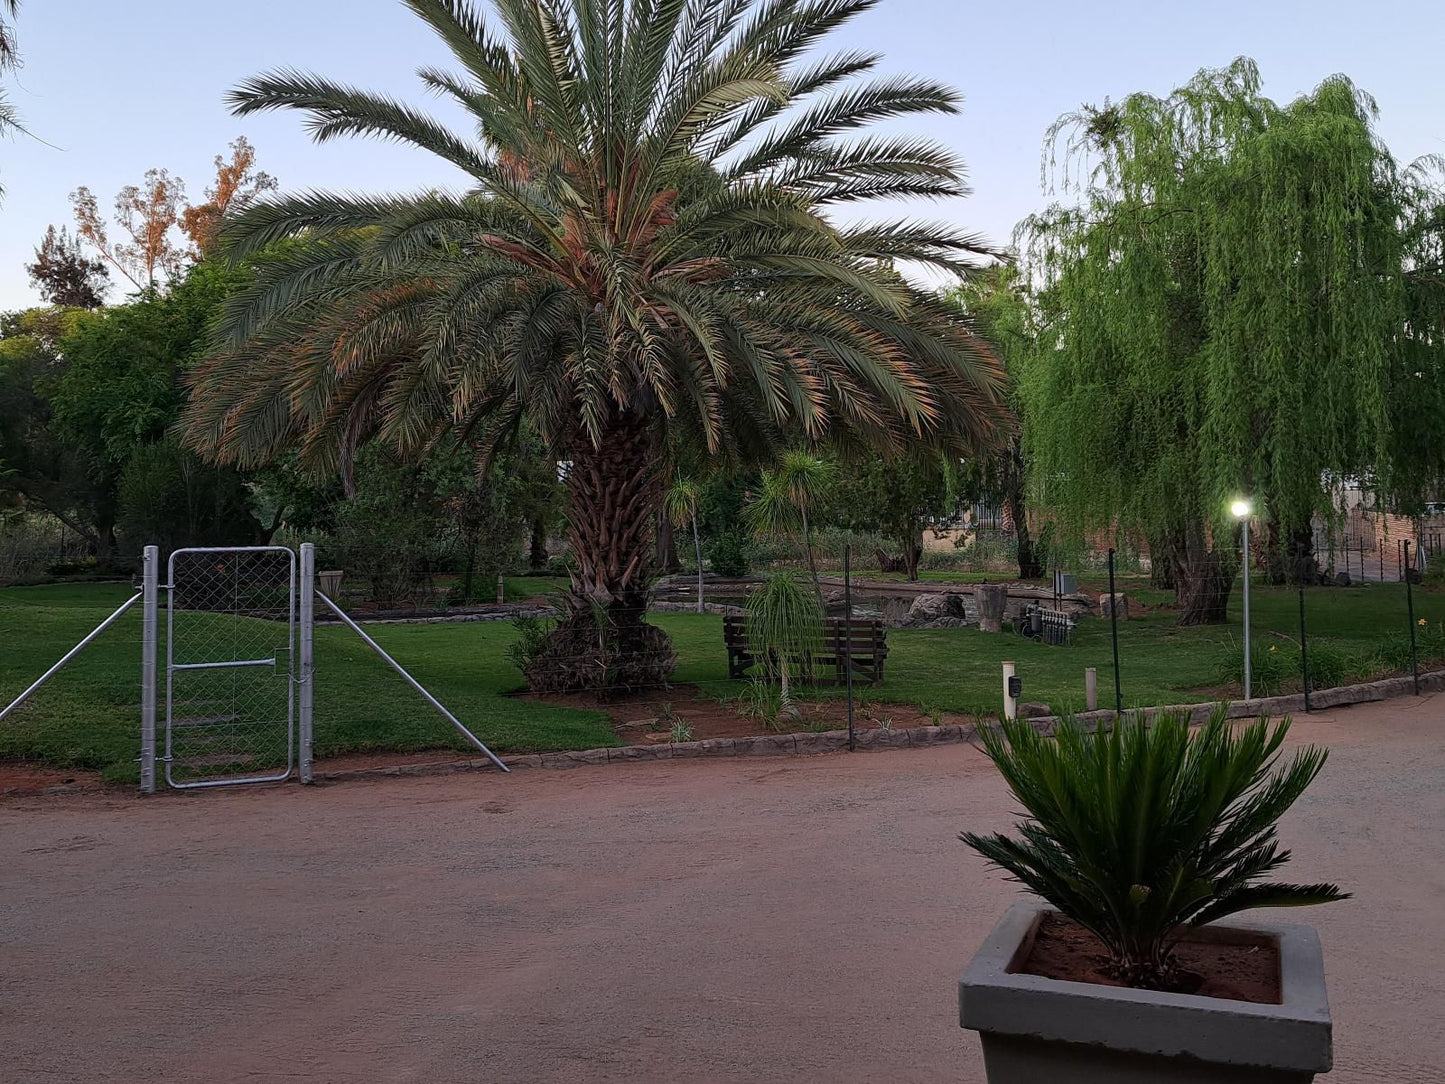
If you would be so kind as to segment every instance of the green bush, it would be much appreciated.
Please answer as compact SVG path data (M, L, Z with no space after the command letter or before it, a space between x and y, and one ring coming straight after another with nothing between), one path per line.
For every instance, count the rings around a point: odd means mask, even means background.
M1300 676L1300 657L1297 643L1287 640L1270 638L1254 640L1251 645L1251 691L1254 696L1273 696L1279 693L1284 682ZM1244 653L1241 641L1232 641L1219 661L1217 673L1220 682L1242 686L1244 674Z
M717 575L727 577L738 577L747 575L751 570L751 544L747 538L741 534L733 532L725 532L715 537L708 546L708 564L711 571Z
M1322 769L1328 752L1308 746L1282 764L1280 752L1290 720L1271 727L1267 718L1235 731L1220 707L1203 727L1192 732L1184 714L1159 713L1149 722L1138 712L1089 734L1071 718L1049 739L1021 720L982 730L985 748L1030 818L1017 825L1018 836L962 834L962 840L1098 938L1108 951L1113 975L1130 986L1170 990L1189 989L1172 951L1181 932L1251 908L1311 905L1348 898L1333 884L1298 885L1262 882L1291 857L1278 843L1276 823Z
M525 675L527 668L544 645L548 634L555 623L553 620L533 616L519 615L510 622L517 636L505 649L508 660Z

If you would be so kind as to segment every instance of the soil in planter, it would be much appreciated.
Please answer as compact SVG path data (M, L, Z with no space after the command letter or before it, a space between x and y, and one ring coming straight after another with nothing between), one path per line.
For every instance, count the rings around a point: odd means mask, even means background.
M1175 954L1187 984L1180 992L1210 997L1266 1004L1281 1003L1280 966L1277 944L1265 937L1250 937L1242 941L1218 942L1185 940L1176 946ZM1126 985L1109 973L1109 955L1098 939L1087 930L1061 915L1047 914L1041 920L1032 949L1020 969L1024 973L1055 979L1118 987Z
M769 734L847 729L846 704L842 698L795 702L800 717L771 726L767 721L745 715L735 700L728 699L721 703L692 684L677 684L668 688L620 696L600 697L592 693L554 694L520 694L524 698L572 708L602 709L608 713L619 738L629 744L652 744L671 741L669 717L679 719L691 729L695 740ZM885 719L895 729L932 725L935 718L913 706L870 702L865 710L855 712L855 726L860 730L880 726ZM973 721L960 716L941 714L938 722L947 725Z

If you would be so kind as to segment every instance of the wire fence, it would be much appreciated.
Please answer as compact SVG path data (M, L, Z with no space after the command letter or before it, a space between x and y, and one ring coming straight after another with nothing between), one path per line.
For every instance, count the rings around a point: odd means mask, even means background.
M512 614L546 612L546 600L535 598L459 621L362 622L368 634L493 751L518 754L693 741L714 737L841 730L897 729L995 718L1004 708L1003 663L1014 663L1020 712L1086 710L1091 669L1099 707L1113 707L1116 674L1124 708L1241 697L1244 673L1242 584L1237 578L1226 624L1181 629L1171 593L1152 588L1146 573L1118 571L1114 586L1121 599L1117 625L1107 618L1108 574L1083 571L1073 596L1011 588L1000 633L980 632L974 584L935 580L913 585L878 580L873 573L824 578L828 611L883 625L879 657L845 671L843 682L814 685L806 662L791 664L786 697L777 665L730 673L724 613L741 611L744 595L709 596L708 614L655 609L647 619L664 631L676 664L608 699L582 693L530 694L524 689L525 639ZM1250 690L1257 696L1314 690L1445 667L1445 556L1424 536L1380 579L1319 577L1304 585L1270 585L1251 572ZM232 569L177 576L175 626L160 629L160 654L178 663L277 660L273 666L217 667L176 673L172 765L180 781L282 764L295 739L285 727L288 622L278 608L279 581L242 591ZM30 771L53 781L92 770L113 783L135 782L139 742L141 617L135 606L0 726L0 791L6 772ZM315 726L318 770L388 765L411 759L477 755L456 730L349 630L335 624L316 629ZM133 593L126 584L62 584L0 590L0 708L9 702ZM601 653L596 665L646 675L655 645ZM1074 627L1058 643L1033 634L1028 608L1066 614Z

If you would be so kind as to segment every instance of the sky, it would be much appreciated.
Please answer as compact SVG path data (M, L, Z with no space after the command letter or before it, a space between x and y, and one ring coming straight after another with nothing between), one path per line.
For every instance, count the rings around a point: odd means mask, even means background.
M456 116L422 91L413 73L420 66L445 62L445 50L397 0L22 0L16 29L24 67L6 84L23 123L43 142L21 136L0 143L0 312L38 302L24 269L48 224L70 224L69 192L85 184L108 210L115 192L158 165L183 178L197 203L213 174L212 159L242 133L256 146L259 166L279 179L283 190L319 188L385 192L460 186L462 174L424 152L363 139L312 145L297 113L232 118L223 98L245 76L281 66L301 68L422 103L446 120ZM1040 179L1041 141L1048 125L1064 112L1136 91L1166 93L1198 71L1246 54L1259 62L1266 94L1283 102L1307 92L1332 73L1344 73L1378 100L1380 136L1401 161L1445 150L1445 1L1401 0L1372 6L1331 0L1089 3L1030 0L884 0L826 41L827 50L862 48L884 53L883 72L922 74L947 81L965 96L959 116L914 118L906 129L941 140L964 158L973 192L966 200L906 206L906 214L938 217L1006 244L1017 221L1050 202Z

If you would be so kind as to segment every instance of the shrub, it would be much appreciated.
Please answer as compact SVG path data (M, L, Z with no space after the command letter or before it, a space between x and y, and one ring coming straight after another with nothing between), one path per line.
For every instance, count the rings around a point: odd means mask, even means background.
M1281 765L1280 751L1290 720L1271 727L1266 718L1234 732L1222 707L1192 734L1185 715L1161 713L1150 722L1136 712L1088 735L1074 719L1067 719L1052 740L1021 720L982 730L986 751L1031 819L1017 825L1019 836L962 834L962 840L1098 938L1108 950L1114 975L1130 986L1168 990L1185 986L1172 950L1188 930L1249 908L1311 905L1348 898L1335 884L1271 884L1261 879L1284 865L1291 855L1278 844L1276 822L1314 779L1326 761L1327 751L1308 746Z
M1298 645L1293 641L1271 638L1264 640L1256 639L1251 645L1251 691L1254 696L1276 696L1286 680L1300 675L1300 659ZM1220 681L1242 686L1244 670L1244 653L1241 641L1232 641L1218 664L1217 674Z
M1310 689L1324 689L1337 687L1367 676L1373 672L1373 659L1349 653L1324 640L1310 640L1307 648ZM1302 662L1297 664L1297 671L1303 679L1304 667Z
M708 546L708 563L711 571L717 575L727 577L737 577L747 575L751 569L751 546L747 537L735 532L725 532L715 537Z
M511 624L517 636L506 648L506 654L509 661L525 674L528 667L543 646L554 622L537 616L519 615L512 620Z

